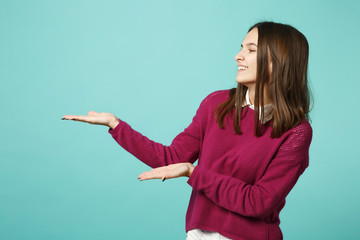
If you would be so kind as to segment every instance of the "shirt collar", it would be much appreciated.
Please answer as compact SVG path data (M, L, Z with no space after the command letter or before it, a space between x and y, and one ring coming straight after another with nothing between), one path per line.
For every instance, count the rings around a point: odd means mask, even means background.
M264 116L265 114L264 121L261 123L264 124L272 119L273 115L272 110L272 105L270 104L268 104L264 106ZM242 106L243 107L247 106L253 110L254 110L254 105L251 104L249 94L249 89L247 89L245 99L245 101ZM259 118L261 121L261 107L259 107Z

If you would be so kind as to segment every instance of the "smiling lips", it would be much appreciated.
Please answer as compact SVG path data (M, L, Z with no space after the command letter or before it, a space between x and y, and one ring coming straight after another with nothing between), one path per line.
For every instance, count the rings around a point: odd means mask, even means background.
M245 70L249 68L245 66L238 66L238 70L240 71L241 70Z

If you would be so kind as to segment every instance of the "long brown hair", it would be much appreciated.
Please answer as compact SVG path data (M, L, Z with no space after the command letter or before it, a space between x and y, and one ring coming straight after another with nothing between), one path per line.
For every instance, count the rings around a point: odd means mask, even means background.
M257 28L258 33L257 68L254 105L255 117L255 135L261 137L264 117L264 93L265 85L268 84L268 95L272 104L273 117L271 137L280 137L283 133L297 125L305 118L309 120L310 91L308 85L307 69L308 65L309 46L307 40L303 34L293 27L289 25L271 22L259 22L251 27L248 32L250 32L253 28ZM227 114L232 114L233 108L235 108L235 115L233 123L233 127L236 134L243 134L240 128L241 120L242 105L245 100L245 95L248 87L238 83L237 87L230 90L229 95L229 99L217 106L215 113L215 118L220 128L224 128L224 119ZM269 70L269 59L272 63L272 70L270 74ZM261 108L261 113L258 112Z

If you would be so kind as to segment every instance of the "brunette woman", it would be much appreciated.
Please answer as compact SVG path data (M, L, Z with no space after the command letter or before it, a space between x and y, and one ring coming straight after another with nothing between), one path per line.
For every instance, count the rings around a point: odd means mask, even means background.
M309 93L307 77L307 71L309 47L305 36L292 26L271 22L260 22L250 28L241 45L241 51L234 57L238 68L236 80L238 88L216 91L210 94L202 101L191 124L173 140L169 147L150 140L110 113L98 113L90 111L87 116L65 115L63 119L79 121L108 126L110 134L121 146L153 169L139 175L139 180L144 180L157 178L162 180L184 176L189 178L187 182L193 189L186 217L187 239L220 239L259 240L266 239L277 240L283 238L280 228L279 214L284 206L286 197L308 165L309 161L309 148L312 137L312 129L308 121L309 105ZM198 159L197 166L192 165Z

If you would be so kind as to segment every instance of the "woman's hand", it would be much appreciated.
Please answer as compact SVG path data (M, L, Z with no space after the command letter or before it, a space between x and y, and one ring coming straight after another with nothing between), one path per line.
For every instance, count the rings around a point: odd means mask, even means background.
M113 129L117 126L119 122L116 116L110 113L98 113L93 111L89 111L87 116L75 115L64 115L62 119L63 120L71 120L85 122L92 124L103 125L107 126Z
M176 178L184 176L190 177L195 167L190 163L178 163L176 164L172 164L167 166L155 168L150 171L140 174L138 178L142 181L142 180L155 179L161 179L164 181L165 179Z

